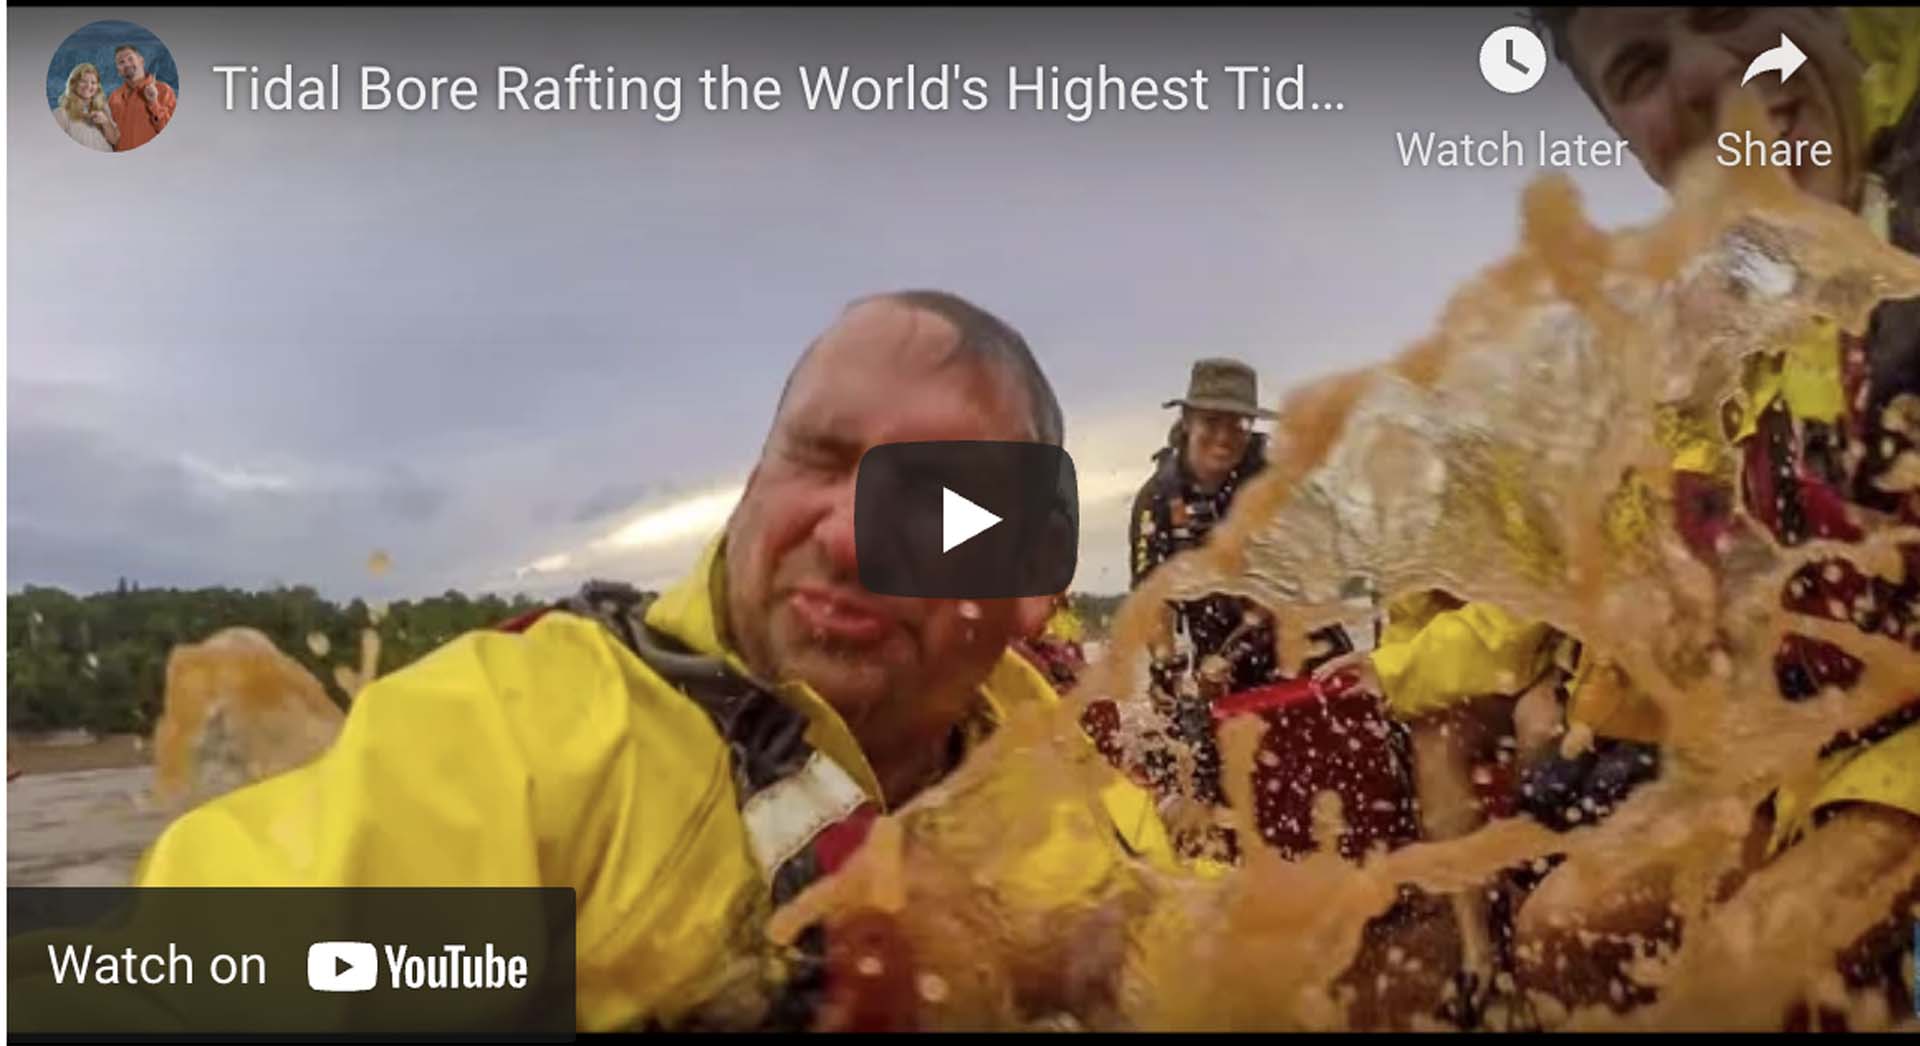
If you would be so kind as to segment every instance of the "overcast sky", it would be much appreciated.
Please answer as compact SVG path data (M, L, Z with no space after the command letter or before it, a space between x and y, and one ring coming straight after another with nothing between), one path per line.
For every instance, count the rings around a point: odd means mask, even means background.
M1025 332L1061 395L1083 488L1079 589L1123 589L1125 504L1146 474L1194 356L1239 355L1259 368L1264 399L1313 374L1386 358L1425 331L1452 288L1513 244L1518 190L1538 169L1403 170L1394 131L1607 133L1562 68L1525 96L1498 95L1477 74L1478 42L1513 10L935 11L387 10L138 9L180 68L179 112L157 141L126 155L91 154L70 142L47 113L48 59L65 35L115 8L8 11L8 583L104 589L123 576L151 586L314 584L331 597L401 598L456 588L553 593L592 573L659 585L679 573L723 518L757 451L784 375L800 349L849 299L878 290L930 285L955 291L998 313ZM1126 76L1210 72L1210 112L1104 112L1079 125L1059 113L1004 112L1008 65L1091 73L1100 61ZM909 62L987 76L994 104L986 113L808 113L794 67L836 62L885 76ZM635 112L499 113L491 105L497 65L562 76L573 61L687 82L677 122ZM340 112L224 112L218 64L343 70ZM364 64L478 79L482 105L474 112L357 112L356 71ZM1235 113L1225 65L1306 63L1309 99L1343 102L1341 112ZM718 63L784 81L787 103L775 114L701 112L694 77ZM1633 163L1576 174L1604 224L1646 220L1660 198ZM377 578L365 566L376 548L393 566Z

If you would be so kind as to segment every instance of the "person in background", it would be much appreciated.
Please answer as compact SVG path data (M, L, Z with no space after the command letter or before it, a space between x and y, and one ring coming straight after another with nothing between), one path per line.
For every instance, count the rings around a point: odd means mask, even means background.
M1110 698L1089 703L1081 722L1106 757L1156 794L1178 851L1203 861L1239 862L1255 844L1287 861L1305 858L1326 841L1316 837L1319 797L1330 792L1339 799L1342 830L1331 843L1350 862L1416 841L1424 832L1416 797L1414 733L1392 715L1364 663L1377 626L1330 627L1314 632L1300 678L1282 678L1272 616L1251 600L1219 594L1167 604L1149 672L1151 701L1161 726L1124 740L1120 709ZM1130 553L1135 588L1174 557L1204 545L1239 493L1266 468L1267 439L1253 424L1276 415L1259 407L1255 372L1240 360L1206 359L1194 363L1186 396L1165 403L1181 413L1132 507ZM1461 931L1446 899L1407 886L1388 910L1368 923L1360 949L1340 983L1354 994L1350 1012L1361 1027L1405 1028L1420 1015L1471 1027L1472 1017L1451 1000L1469 998L1458 978ZM1252 716L1264 726L1247 781L1224 781L1216 732L1227 720ZM1250 798L1257 841L1241 839L1225 822L1229 787Z
M1180 411L1164 445L1153 455L1154 471L1133 499L1129 520L1130 587L1137 588L1153 571L1180 552L1200 546L1229 508L1238 487L1265 468L1266 435L1254 432L1254 421L1275 416L1258 405L1256 372L1239 360L1211 357L1193 363L1186 396L1162 404ZM1254 603L1230 595L1167 604L1151 670L1151 699L1169 730L1143 739L1143 750L1129 772L1170 802L1184 795L1208 807L1223 803L1219 755L1201 679L1202 662L1234 679L1253 685L1266 680L1273 670L1272 634ZM1086 726L1110 758L1126 764L1118 744L1119 711L1109 700L1089 706ZM1218 831L1205 829L1205 840L1190 837L1183 846L1222 857L1232 847ZM1182 755L1191 767L1191 777L1180 781Z
M1189 852L1232 861L1246 844L1205 811L1226 805L1215 722L1235 714L1257 715L1267 723L1251 784L1262 843L1293 859L1315 850L1313 799L1327 789L1340 795L1347 829L1338 842L1342 854L1354 860L1376 845L1401 845L1416 837L1406 733L1387 719L1375 694L1348 685L1335 697L1300 687L1297 701L1261 702L1281 683L1271 616L1251 599L1216 594L1168 604L1150 675L1152 702L1166 726L1160 735L1143 738L1134 757L1121 750L1119 709L1109 700L1090 704L1083 723L1107 756L1158 793ZM1181 411L1165 446L1154 454L1155 470L1133 500L1129 548L1134 588L1174 556L1204 544L1241 489L1266 467L1266 435L1254 431L1254 422L1276 416L1258 405L1256 373L1242 361L1212 357L1193 364L1187 394L1162 405ZM1308 673L1356 650L1345 629L1333 626L1312 634L1315 648L1304 663ZM1243 712L1231 711L1250 697L1255 702ZM1193 768L1187 781L1180 778L1183 763Z
M54 117L59 126L76 142L94 151L113 152L121 138L120 131L111 113L106 94L101 87L98 69L91 63L82 63L75 66L66 79L66 86L54 110Z
M115 67L123 82L107 98L113 121L119 129L119 138L115 145L115 151L131 151L150 141L165 129L175 112L177 97L174 89L148 72L144 55L132 43L118 45L114 54Z

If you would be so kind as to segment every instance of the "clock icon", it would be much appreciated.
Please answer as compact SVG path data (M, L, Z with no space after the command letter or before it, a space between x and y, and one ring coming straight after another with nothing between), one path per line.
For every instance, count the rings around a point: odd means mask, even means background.
M1521 26L1507 26L1496 30L1485 38L1478 55L1482 76L1490 86L1503 93L1514 94L1525 92L1537 84L1545 73L1547 62L1545 45L1536 34Z

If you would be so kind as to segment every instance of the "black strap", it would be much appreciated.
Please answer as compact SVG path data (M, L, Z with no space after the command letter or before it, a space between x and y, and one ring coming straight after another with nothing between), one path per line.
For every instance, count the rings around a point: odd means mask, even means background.
M554 608L598 621L645 663L707 713L729 750L737 800L742 805L764 788L800 770L814 751L805 739L806 718L760 685L733 672L721 658L697 654L645 623L645 613L656 597L619 582L593 581ZM802 935L789 959L790 973L757 1030L806 1031L825 988L825 937L820 927L811 927ZM769 892L774 907L784 904L819 877L819 864L809 848L782 864L775 874ZM690 1026L678 1030L699 1030L703 1024L697 1015Z
M729 748L738 797L742 804L765 787L798 771L814 752L804 738L808 724L805 716L753 681L735 674L721 658L693 653L682 644L648 625L644 616L656 597L620 582L592 581L571 597L558 604L557 609L592 618L613 632L636 656L705 711Z

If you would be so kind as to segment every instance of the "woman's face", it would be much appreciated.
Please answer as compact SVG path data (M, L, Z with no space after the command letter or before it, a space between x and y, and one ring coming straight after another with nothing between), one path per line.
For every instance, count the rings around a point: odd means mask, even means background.
M90 102L97 94L99 90L99 81L96 74L91 71L85 71L77 79L75 85L75 92L78 97Z
M1204 488L1212 489L1223 483L1244 455L1251 435L1252 419L1241 415L1217 411L1187 410L1183 417L1187 436L1184 450L1185 462L1194 479Z

